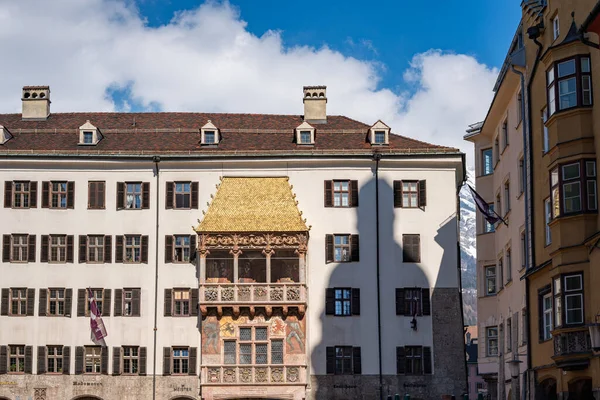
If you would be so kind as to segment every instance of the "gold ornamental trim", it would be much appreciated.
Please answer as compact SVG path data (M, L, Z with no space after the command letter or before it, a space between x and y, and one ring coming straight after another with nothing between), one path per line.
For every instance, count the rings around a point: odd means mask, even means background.
M295 248L299 252L305 252L307 248L308 238L308 233L297 232L299 233L289 233L285 234L277 233L246 233L228 234L230 233L199 234L198 246L201 254L211 249L230 249L234 251L241 249L266 249L268 250L280 248Z

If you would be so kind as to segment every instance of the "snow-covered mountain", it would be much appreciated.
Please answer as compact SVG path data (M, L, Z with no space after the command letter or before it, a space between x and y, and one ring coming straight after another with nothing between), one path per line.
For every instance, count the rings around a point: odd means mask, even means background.
M467 184L475 187L475 172L471 169L467 169L467 181L460 193L460 211L461 215L460 226L461 263L463 294L463 305L465 324L470 325L476 324L477 318L477 289L476 266L476 207L469 190Z

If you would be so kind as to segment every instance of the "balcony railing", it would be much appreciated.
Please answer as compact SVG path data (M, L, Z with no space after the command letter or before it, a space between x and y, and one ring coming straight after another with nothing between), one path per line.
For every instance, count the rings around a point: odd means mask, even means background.
M283 284L279 283L251 283L221 284L205 283L200 286L200 302L209 305L213 305L237 304L242 305L265 304L299 304L306 303L306 285L299 283L287 283Z
M213 366L202 366L202 384L207 385L300 385L306 384L306 367L302 365L267 365L261 366L239 365L218 365Z
M590 337L587 329L585 330L575 331L571 331L556 333L553 339L554 341L554 356L561 356L592 352Z

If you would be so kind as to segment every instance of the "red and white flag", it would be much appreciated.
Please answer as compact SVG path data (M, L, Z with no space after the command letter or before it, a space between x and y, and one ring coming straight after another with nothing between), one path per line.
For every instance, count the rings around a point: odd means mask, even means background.
M90 315L91 339L95 344L99 345L106 346L104 339L107 335L107 332L101 317L101 312L98 308L93 292L90 287L88 290L88 295Z

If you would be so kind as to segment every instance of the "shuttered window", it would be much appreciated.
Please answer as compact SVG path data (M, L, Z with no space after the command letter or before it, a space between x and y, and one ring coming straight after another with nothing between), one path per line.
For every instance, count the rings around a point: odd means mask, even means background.
M356 288L328 288L326 291L326 315L343 316L360 315L360 289Z
M402 181L393 181L394 201L394 208L419 208L424 209L426 205L426 180L402 180Z
M88 184L88 209L105 209L105 181L89 181Z
M326 235L326 239L325 243L326 247L326 263L337 262L355 262L359 261L359 235L339 234L334 234L332 235Z
M72 263L74 255L74 237L71 235L42 235L41 262L62 263Z
M124 209L148 209L150 204L150 182L117 182L117 197L116 202L117 206L117 210Z
M25 316L27 311L27 288L11 288L10 291L10 315L15 316Z
M8 347L9 351L8 358L8 373L31 373L32 355L32 346L16 345L12 345Z
M47 346L47 355L46 357L47 373L63 373L63 346ZM38 362L39 364L39 357Z
M330 347L326 347L326 374L345 375L353 374L358 375L362 373L361 351L361 347L343 346L334 346Z
M140 316L141 296L141 289L137 288L127 288L123 289L115 289L114 310L114 316Z
M172 349L172 374L176 375L189 374L189 348L176 348L178 347Z
M397 374L415 375L432 374L432 360L431 347L415 346L396 347Z
M113 347L113 368L112 375L134 375L145 376L147 367L147 347L129 346L124 346L122 347Z
M395 293L396 299L396 315L413 316L418 316L422 315L426 316L431 315L430 288L397 288Z
M84 374L100 374L102 371L102 347L98 346L85 346L84 365Z
M4 204L5 208L37 208L37 182L25 181L5 181L5 191Z
M184 263L193 262L196 258L196 235L165 235L165 263Z
M74 208L74 191L75 183L71 181L70 182L64 181L46 181L42 183L42 208L61 209L70 209Z
M358 207L358 181L354 180L329 180L324 182L324 207L338 207L342 208L347 207Z
M416 263L421 262L420 239L420 235L416 234L402 234L403 256L403 262L410 263Z

